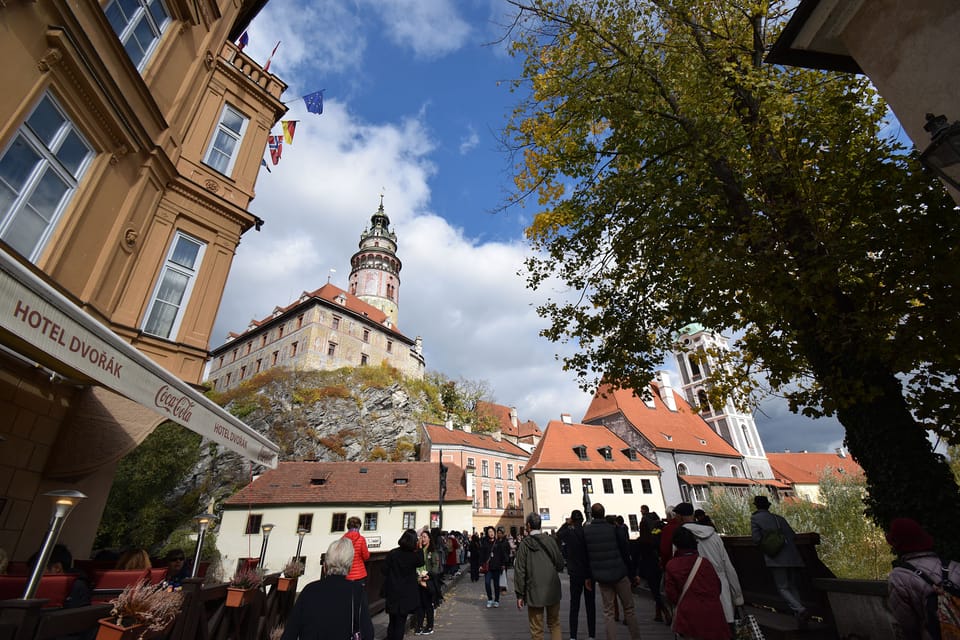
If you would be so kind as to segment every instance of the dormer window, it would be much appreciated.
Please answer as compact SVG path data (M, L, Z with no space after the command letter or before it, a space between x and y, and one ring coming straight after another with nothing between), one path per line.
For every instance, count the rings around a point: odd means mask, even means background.
M637 453L635 449L631 448L621 449L622 452L629 460L634 461L637 459Z
M395 478L393 482L396 485L407 485L408 483L408 479L406 478Z
M579 445L575 447L574 446L573 450L577 456L580 461L584 461L588 460L587 449L585 445Z
M603 458L605 460L610 461L613 459L612 454L612 450L609 446L605 446L597 449L597 450Z
M705 446L707 444L706 440L702 439L699 439L699 442L700 444Z
M662 433L663 437L668 441L673 441L673 436L665 433Z
M311 485L316 486L322 486L326 484L326 478L312 478L311 481Z

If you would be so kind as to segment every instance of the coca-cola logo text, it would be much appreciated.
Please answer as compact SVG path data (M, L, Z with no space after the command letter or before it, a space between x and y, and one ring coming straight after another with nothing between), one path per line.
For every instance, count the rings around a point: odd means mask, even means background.
M179 421L189 422L192 416L192 410L196 403L184 396L176 394L170 390L169 386L165 385L158 390L155 399L155 406L164 410L175 419Z

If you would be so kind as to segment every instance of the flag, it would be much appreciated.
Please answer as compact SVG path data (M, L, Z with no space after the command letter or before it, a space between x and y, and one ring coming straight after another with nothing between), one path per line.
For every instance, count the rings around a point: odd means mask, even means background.
M261 166L262 166L267 169L268 173L272 173L269 167L269 166L264 158L261 158Z
M323 112L323 89L304 96L303 97L307 110L311 113L322 114Z
M268 146L272 162L276 166L281 158L282 148L282 144L283 140L281 135L271 135L268 136Z
M273 49L273 50L264 67L264 72L268 72L270 67L273 55L275 54L279 46L280 42L279 40L278 42Z
M245 30L240 37L237 45L239 50L242 51L249 42L249 38L248 34Z
M294 120L292 121L286 120L281 122L281 126L283 131L283 135L285 143L289 145L292 145L296 127L298 121Z

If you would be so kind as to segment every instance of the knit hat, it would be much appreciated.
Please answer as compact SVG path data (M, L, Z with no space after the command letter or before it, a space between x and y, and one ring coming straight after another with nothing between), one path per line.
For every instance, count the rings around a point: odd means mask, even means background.
M674 513L680 516L692 516L694 512L694 508L692 504L686 502L682 502L674 507Z
M885 539L898 554L932 550L934 545L934 540L917 521L909 518L896 518L891 523Z

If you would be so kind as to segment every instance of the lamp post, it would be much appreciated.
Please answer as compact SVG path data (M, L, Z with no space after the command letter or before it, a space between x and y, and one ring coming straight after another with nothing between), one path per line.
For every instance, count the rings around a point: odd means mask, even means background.
M194 520L197 524L198 528L198 537L190 577L193 578L197 576L200 560L202 547L207 529L210 525L216 521L216 516L210 512L194 516Z
M304 537L308 531L306 528L301 527L297 529L298 540L298 544L295 559L298 563L300 561L301 553L302 546Z
M261 528L263 537L260 555L259 557L258 568L262 570L264 567L265 555L267 547L269 536L275 525L273 524L263 524Z
M933 171L943 180L955 189L960 190L960 183L947 173L944 169L960 164L960 121L955 121L950 125L945 115L935 116L931 113L927 113L924 128L931 136L931 141L927 148L920 154L920 160L923 165Z
M53 507L52 518L42 547L24 592L23 599L33 598L39 585L40 580L45 570L53 548L57 543L64 521L79 501L88 496L76 490L53 490L43 495L53 498Z

